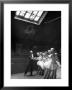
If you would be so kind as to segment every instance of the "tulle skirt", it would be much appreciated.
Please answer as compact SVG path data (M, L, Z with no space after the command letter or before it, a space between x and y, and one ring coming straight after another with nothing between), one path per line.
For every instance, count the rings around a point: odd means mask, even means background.
M43 77L45 79L56 79L56 69L54 70L46 69Z

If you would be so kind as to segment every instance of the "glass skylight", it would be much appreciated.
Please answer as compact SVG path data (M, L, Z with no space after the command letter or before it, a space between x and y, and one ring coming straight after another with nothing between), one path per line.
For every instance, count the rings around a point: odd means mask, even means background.
M36 23L41 23L41 21L43 20L42 14L44 16L45 16L44 13L47 13L43 11L38 11L38 10L32 11L32 10L28 10L28 11L22 10L20 11L20 10L19 11L16 11L16 15L15 18L20 20L26 21L27 22L35 23L36 24ZM42 18L41 17L42 17ZM42 20L41 20L42 19Z
M16 15L19 16L23 16L25 18L32 20L38 21L43 12L44 11L16 11Z

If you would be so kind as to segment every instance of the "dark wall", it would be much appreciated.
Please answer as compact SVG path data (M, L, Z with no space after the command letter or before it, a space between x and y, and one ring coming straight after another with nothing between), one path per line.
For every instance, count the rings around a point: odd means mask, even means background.
M52 22L48 23L44 23L45 19L41 24L42 25L36 25L24 22L19 20L15 20L14 17L14 12L12 12L12 23L11 27L12 25L11 33L12 37L11 35L12 41L12 48L14 48L17 42L18 43L22 43L25 47L28 46L29 47L35 45L44 47L45 46L51 47L60 48L61 36L61 19L60 18ZM25 30L29 28L27 27L31 25L33 28L33 33L29 34L27 34L26 35Z

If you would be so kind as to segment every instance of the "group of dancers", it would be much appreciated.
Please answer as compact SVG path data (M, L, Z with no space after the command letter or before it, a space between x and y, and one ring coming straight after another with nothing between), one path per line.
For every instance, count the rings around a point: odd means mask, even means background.
M31 57L30 66L31 68L32 66L31 71L31 76L32 74L32 69L33 67L32 68L33 63L31 63L35 61L38 68L37 70L37 74L42 76L43 79L56 79L56 75L58 67L59 68L61 68L61 66L58 56L58 54L54 48L50 48L50 50L43 52L37 52L37 57L35 57L32 50L30 52L31 54L30 59Z

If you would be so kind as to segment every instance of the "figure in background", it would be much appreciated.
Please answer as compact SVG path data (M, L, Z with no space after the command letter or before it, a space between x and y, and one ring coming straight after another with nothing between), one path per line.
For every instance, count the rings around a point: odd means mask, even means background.
M34 57L33 55L32 59L37 62L36 63L36 64L38 68L37 71L38 76L39 75L43 75L44 70L43 72L43 66L42 55L41 56L42 53L41 52L37 52L37 57Z
M56 58L54 53L55 53L54 49L50 49L52 50L48 50L49 55L48 56L48 60L44 63L45 71L43 78L46 79L56 79L56 72L58 67L60 67L60 64L56 62L58 62L57 58Z
M29 70L30 72L30 76L34 75L32 74L33 70L33 60L30 58L33 57L33 51L30 51L29 59L29 63L26 69L24 74L26 74Z
M38 75L44 75L44 67L43 63L44 65L43 59L42 52L38 53L37 52L38 57L37 59L38 61L37 63L38 67Z

